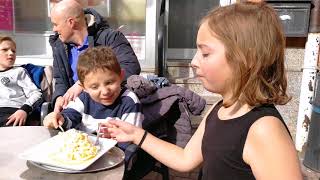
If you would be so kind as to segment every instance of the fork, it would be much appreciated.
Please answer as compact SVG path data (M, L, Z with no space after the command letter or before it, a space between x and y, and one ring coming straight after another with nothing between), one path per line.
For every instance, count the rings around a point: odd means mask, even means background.
M101 134L100 131L100 123L98 123L98 127L96 139L94 145L98 145L99 143L99 138Z
M58 128L63 132L65 132L61 125L59 125Z
M62 132L66 132L65 131L60 124L58 127ZM68 119L69 121L69 117L65 117Z

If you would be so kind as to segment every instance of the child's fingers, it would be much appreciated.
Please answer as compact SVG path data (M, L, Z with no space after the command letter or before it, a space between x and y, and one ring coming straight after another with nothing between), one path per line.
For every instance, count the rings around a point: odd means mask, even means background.
M107 129L107 133L112 137L114 137L121 133L122 131L119 129L115 127L116 128L109 128Z
M22 119L24 118L20 119L19 124L19 126L23 126L24 124L24 119Z
M61 126L63 125L64 121L67 121L67 119L65 119L60 113L58 114L57 114L56 118L55 118L57 122L58 125Z
M111 137L111 135L109 134L104 134L102 135L101 136L101 137L110 139Z
M8 125L12 124L15 120L15 116L13 115L11 115L11 117L10 115L6 124L7 125Z
M100 126L102 128L111 128L115 126L113 125L108 122L103 122L105 123L101 123Z
M113 119L108 121L109 123L110 124L120 128L122 127L126 127L128 123L120 120L115 120Z
M118 120L110 119L107 123L114 125L116 125L118 122Z
M110 125L104 126L100 125L100 128L98 133L101 133L102 135L102 137L107 138L111 138L110 131L110 129L114 128L114 125Z
M58 113L59 111L60 113L63 108L63 104L62 103L60 104L56 103L55 107L54 108L54 112Z
M18 118L17 120L16 118L13 124L13 126L17 126L19 122Z
M67 99L68 101L71 97L69 93L68 92L64 94L63 99L64 97L64 103Z
M11 118L10 120L8 120L6 124L7 126L11 124L12 122Z
M21 117L18 117L16 120L16 125L20 126L22 125L20 125L22 121Z
M54 128L58 128L59 126L59 122L57 118L58 117L51 117L49 120L49 125L50 125Z
M65 99L63 105L63 109L65 109L66 108L68 104L71 99Z
M97 133L101 133L105 134L108 133L108 127L100 125L100 127L97 131Z
M61 120L59 120L58 123L59 126L62 126L63 125L63 121Z

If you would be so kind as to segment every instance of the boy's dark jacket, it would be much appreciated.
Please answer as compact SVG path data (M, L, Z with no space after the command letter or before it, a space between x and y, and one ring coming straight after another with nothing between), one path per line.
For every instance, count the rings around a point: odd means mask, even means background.
M94 19L94 23L88 27L88 39L90 47L97 46L107 46L111 47L116 55L122 69L124 69L126 78L130 76L135 74L139 74L141 70L140 65L136 56L130 44L123 34L119 31L114 30L110 28L108 24L95 10L89 8L84 10L87 18L90 14ZM51 35L49 41L52 48L54 61L53 62L53 76L55 79L55 90L53 94L52 101L55 102L56 98L64 95L67 90L74 84L74 80L72 78L72 72L71 67L69 63L68 55L70 50L70 45L62 43L57 33L55 35Z

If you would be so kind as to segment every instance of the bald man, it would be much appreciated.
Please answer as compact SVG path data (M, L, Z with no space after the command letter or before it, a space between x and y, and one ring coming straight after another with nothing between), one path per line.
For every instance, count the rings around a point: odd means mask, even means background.
M141 70L140 65L134 52L129 42L121 32L111 29L105 20L97 12L92 9L85 9L75 0L63 0L56 4L51 11L51 21L53 25L53 30L56 34L51 36L49 41L53 51L53 73L55 80L55 88L53 96L54 111L61 111L63 107L65 107L70 100L74 100L81 92L82 88L79 83L76 68L79 54L89 47L98 46L106 46L111 47L116 55L121 67L125 72L126 78L134 74L139 74ZM85 13L94 16L94 24L88 27L86 22Z

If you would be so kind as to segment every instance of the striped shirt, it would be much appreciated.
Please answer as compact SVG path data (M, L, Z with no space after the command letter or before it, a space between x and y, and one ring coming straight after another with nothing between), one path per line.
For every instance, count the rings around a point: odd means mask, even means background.
M119 96L112 105L107 106L100 103L95 102L86 92L82 92L74 101L70 101L66 109L62 110L62 114L67 122L64 124L64 128L68 129L72 128L76 128L84 131L90 133L92 133L96 131L98 127L98 123L106 122L109 118L119 119L126 122L130 123L136 126L141 127L144 117L142 113L142 106L136 94L129 90L124 88L121 92Z

